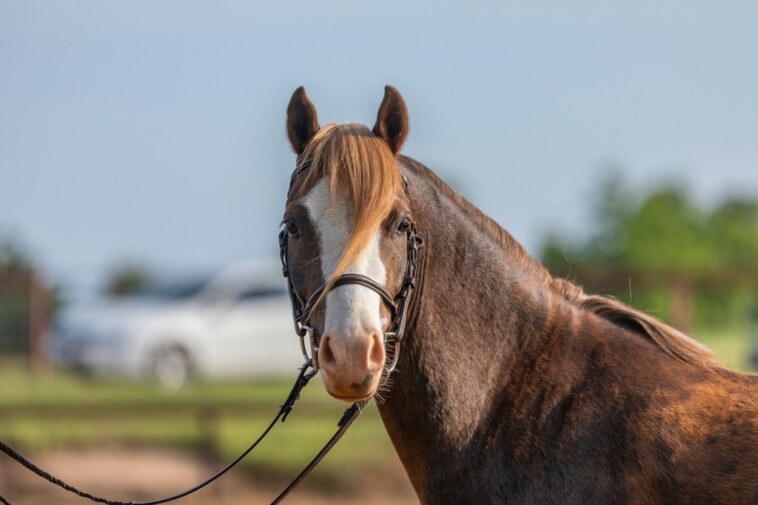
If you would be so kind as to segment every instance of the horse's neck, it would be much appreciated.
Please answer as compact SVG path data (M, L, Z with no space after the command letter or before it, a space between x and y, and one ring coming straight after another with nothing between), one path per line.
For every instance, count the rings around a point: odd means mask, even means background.
M464 454L476 453L499 424L494 422L515 407L516 399L504 397L505 388L535 364L529 361L542 353L546 313L560 314L562 310L548 307L552 300L544 284L544 270L533 262L509 236L477 211L444 188L411 169L409 173L414 216L426 241L421 266L421 284L415 294L414 313L398 367L385 402L379 407L387 429L419 493L419 482L433 478L431 466L435 467L434 473L440 480L439 468L455 469L465 467ZM441 459L448 464L439 466Z

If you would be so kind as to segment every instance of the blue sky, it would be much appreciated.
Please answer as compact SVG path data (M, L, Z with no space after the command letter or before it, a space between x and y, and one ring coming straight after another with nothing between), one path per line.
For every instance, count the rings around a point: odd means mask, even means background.
M168 269L208 268L250 256L273 255L287 181L294 161L284 133L284 111L291 92L302 83L317 107L322 122L373 122L386 82L397 86L408 104L412 128L403 152L430 166L452 182L536 254L542 233L551 228L582 234L591 229L586 208L596 179L609 162L623 166L628 179L642 187L681 177L707 203L734 192L758 195L758 4L752 2L639 1L635 2L478 2L202 2L0 1L0 233L20 237L50 278L69 283L101 275L108 266L131 257Z

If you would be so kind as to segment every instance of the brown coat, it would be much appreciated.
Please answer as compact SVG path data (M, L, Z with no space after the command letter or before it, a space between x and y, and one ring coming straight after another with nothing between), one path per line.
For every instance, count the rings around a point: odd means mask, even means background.
M400 157L401 170L408 177L413 216L427 245L422 250L421 282L414 299L413 316L392 388L378 409L422 503L505 503L758 504L758 376L738 374L712 362L706 349L671 328L610 298L588 296L568 282L553 278L501 228L439 180L432 172L409 158Z

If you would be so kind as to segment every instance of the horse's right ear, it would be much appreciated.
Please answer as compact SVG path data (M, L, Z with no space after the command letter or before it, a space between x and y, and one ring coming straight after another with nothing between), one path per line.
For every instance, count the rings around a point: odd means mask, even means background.
M385 94L377 115L377 120L372 132L385 140L393 153L396 154L400 149L408 132L408 115L405 103L401 95L394 87L387 85L385 88Z
M317 114L315 108L306 95L304 87L300 86L294 92L290 100L287 111L287 133L291 144L294 151L299 155L303 152L306 146L319 129Z

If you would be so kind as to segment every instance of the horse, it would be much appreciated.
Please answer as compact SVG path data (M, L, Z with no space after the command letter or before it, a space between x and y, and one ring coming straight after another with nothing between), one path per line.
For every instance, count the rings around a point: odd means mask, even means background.
M317 332L313 350L326 391L336 399L351 402L375 399L383 423L421 503L596 504L737 504L758 503L758 376L735 372L716 362L709 349L675 329L612 298L585 293L577 284L550 275L512 236L423 165L399 152L409 130L407 107L398 90L387 85L373 130L360 124L319 125L317 112L301 86L293 93L287 109L286 130L297 159L282 221L292 293L299 299L309 299L306 330ZM393 341L395 314L387 298L412 284L401 345ZM412 282L408 283L410 227L421 237ZM336 282L349 274L353 282Z

